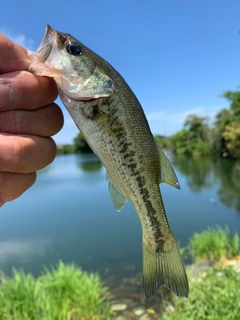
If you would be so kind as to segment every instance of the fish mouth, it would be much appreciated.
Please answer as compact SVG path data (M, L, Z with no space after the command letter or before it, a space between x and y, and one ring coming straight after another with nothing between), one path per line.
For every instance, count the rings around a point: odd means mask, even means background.
M54 47L54 44L56 40L57 34L55 30L49 25L47 24L45 29L45 33L41 42L37 50L32 59L32 61L28 69L28 71L35 73L37 75L43 75L41 71L44 67L43 64L46 62Z
M48 58L52 50L54 40L56 39L56 32L51 26L47 24L45 29L45 33L43 38L35 54L41 58L41 62L44 63Z

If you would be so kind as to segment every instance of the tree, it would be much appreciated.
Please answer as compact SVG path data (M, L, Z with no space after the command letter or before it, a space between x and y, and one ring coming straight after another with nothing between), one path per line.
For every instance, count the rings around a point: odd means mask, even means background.
M224 140L225 140L225 143L229 156L233 158L240 158L240 123L236 121L232 121L232 122L225 126L225 129L222 135Z
M57 145L57 153L58 155L67 154L74 153L74 146L69 144L65 144L67 145Z
M208 125L208 117L201 117L194 114L189 114L184 123L184 128L171 137L171 141L173 145L174 152L180 154L190 155L197 156L204 155L208 155L212 153L210 142L210 129Z
M240 92L225 91L223 94L223 97L230 101L230 108L221 110L216 116L214 126L212 131L213 141L213 146L216 150L218 155L226 157L240 158L240 153L239 149L240 145Z
M91 153L93 152L91 148L89 146L81 133L79 133L74 139L74 149L75 153Z
M216 114L215 119L214 125L212 131L212 145L216 152L218 156L223 156L223 157L228 155L228 151L227 148L223 134L225 130L225 128L232 120L232 115L229 109L222 109L221 111Z
M231 102L230 107L230 109L234 117L240 117L240 92L238 91L234 92L230 91L225 91L222 96Z

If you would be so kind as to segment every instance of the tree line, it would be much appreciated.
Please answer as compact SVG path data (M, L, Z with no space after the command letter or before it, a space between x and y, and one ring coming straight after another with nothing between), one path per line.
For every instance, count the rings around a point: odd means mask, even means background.
M174 153L179 155L194 156L216 156L226 158L225 157L239 159L240 157L240 91L225 91L222 96L230 102L229 108L225 108L218 112L215 116L213 124L209 124L209 118L206 116L199 116L195 114L191 114L186 117L182 129L173 135L166 137L156 135L155 138L161 147L170 150ZM63 145L58 145L58 154L77 153L88 153L93 152L80 132L74 139L73 144Z
M80 133L74 138L73 143L74 144L58 145L57 148L57 154L65 154L74 153L78 154L83 153L90 153L94 152L92 150L89 146L81 133Z
M156 140L162 147L173 151L175 154L191 156L213 156L233 158L237 159L240 158L240 92L225 91L222 96L227 99L230 103L229 109L225 108L219 111L215 116L213 124L209 125L209 118L205 116L200 116L193 114L188 115L185 120L182 129L173 135L166 137L156 136Z

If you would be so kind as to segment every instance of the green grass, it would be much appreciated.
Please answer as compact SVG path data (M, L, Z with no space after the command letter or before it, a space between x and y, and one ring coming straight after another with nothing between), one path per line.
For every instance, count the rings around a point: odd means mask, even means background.
M108 295L102 285L98 275L88 274L74 265L65 265L59 261L58 267L50 269L45 269L43 274L39 278L35 279L32 275L26 274L22 271L13 270L13 278L6 278L2 273L0 277L0 319L3 320L55 320L106 320L110 319L109 310Z
M231 258L235 256L239 255L239 251L240 239L239 235L237 233L233 235L230 232L228 226L223 229L218 226L214 228L209 228L201 233L195 233L189 242L190 246L190 251L194 261L208 260L214 262L220 261L227 258Z
M30 274L26 274L22 271L13 270L13 276L8 278L0 272L0 320L110 320L108 293L102 284L98 275L86 273L73 264L65 265L60 261L57 266L50 269L45 268L41 276L36 279ZM240 305L238 301L240 296L240 273L229 267L223 268L219 267L210 268L196 280L189 276L190 288L189 299L181 299L174 296L171 302L174 307L174 312L165 312L161 319L165 320L182 319L195 320L231 320L240 319ZM213 228L209 228L201 233L195 233L189 242L190 251L194 261L209 260L214 263L239 255L240 238L238 234L232 235L226 226L224 230L217 226ZM181 257L186 257L187 249L180 248Z
M240 306L239 302L240 292L240 272L239 268L235 270L232 266L224 268L220 266L219 262L239 255L239 249L240 239L238 234L231 235L228 227L222 228L218 226L214 228L209 228L201 233L195 233L189 242L190 253L194 261L197 262L204 260L212 261L214 267L209 268L203 274L200 270L198 277L192 277L191 269L187 270L190 288L189 299L181 299L174 296L170 302L164 302L165 307L165 311L159 320L219 320L236 320L240 319ZM174 306L169 308L169 304Z
M223 268L217 267L219 268L211 268L206 272L202 278L194 281L190 281L190 293L188 299L182 299L174 297L172 304L175 311L165 311L161 318L159 320L214 320L235 320L240 319L240 306L239 302L240 292L240 272L235 271L232 267Z

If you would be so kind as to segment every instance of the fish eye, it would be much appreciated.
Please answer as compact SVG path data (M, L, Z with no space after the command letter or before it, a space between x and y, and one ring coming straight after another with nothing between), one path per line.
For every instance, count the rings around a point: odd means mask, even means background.
M82 49L80 45L76 42L71 42L67 44L66 49L69 54L76 56L78 56L82 54Z

